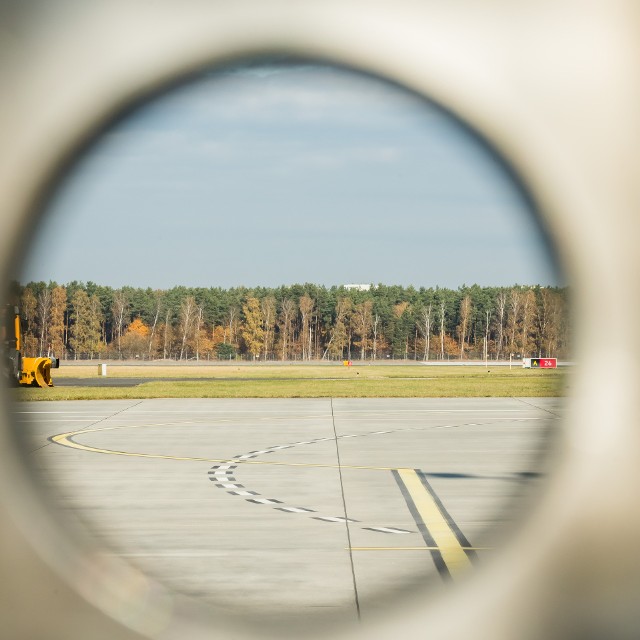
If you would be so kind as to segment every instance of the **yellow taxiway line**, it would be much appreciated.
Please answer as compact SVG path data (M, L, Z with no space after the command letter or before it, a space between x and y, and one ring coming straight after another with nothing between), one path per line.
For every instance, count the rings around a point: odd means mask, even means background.
M335 469L346 469L380 471L395 471L396 467L384 467L349 465L342 465L315 463L302 463L275 461L244 460L233 458L215 458L167 455L147 453L130 452L107 449L81 444L71 438L84 434L111 430L150 427L171 426L181 426L174 423L161 423L163 424L133 425L104 427L93 429L84 429L55 435L49 439L56 444L74 449L101 454L164 460L201 462L224 463L231 461L235 464L280 466L291 467L305 467ZM184 424L195 424L193 423L180 423Z
M471 567L471 562L465 546L463 547L453 529L452 523L446 518L431 492L426 488L415 469L398 469L396 473L413 505L426 530L423 535L429 535L433 542L432 546L427 542L427 547L433 547L439 551L448 571L453 576Z

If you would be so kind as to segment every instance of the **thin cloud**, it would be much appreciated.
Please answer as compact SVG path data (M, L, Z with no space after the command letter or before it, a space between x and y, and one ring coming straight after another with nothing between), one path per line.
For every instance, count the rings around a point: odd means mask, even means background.
M468 281L507 285L513 281L551 283L545 250L517 190L486 150L444 114L407 92L397 90L384 83L329 67L292 66L227 70L156 101L106 135L67 182L50 208L58 222L41 231L41 247L33 252L28 279L82 280L162 287L178 282L206 286L231 286L244 282L272 286L299 278L324 284L349 280L452 286ZM332 260L309 260L310 255L324 256L330 249ZM58 244L65 249L50 255L50 243ZM157 255L172 255L169 261L157 262ZM195 273L193 256L204 264ZM90 246L92 261L84 259Z
M181 110L196 117L211 121L237 122L248 119L261 123L287 118L302 122L315 122L321 120L344 122L361 125L380 120L385 114L394 120L403 111L421 111L426 118L434 107L409 93L390 89L386 83L333 68L303 66L280 69L268 68L254 68L244 72L240 71L209 78L203 84L184 88L181 93L169 96L157 106Z

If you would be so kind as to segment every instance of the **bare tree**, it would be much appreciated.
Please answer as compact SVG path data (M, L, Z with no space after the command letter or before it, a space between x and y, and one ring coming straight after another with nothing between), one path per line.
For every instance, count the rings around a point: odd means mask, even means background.
M261 305L264 333L264 359L267 360L269 354L272 352L274 340L276 317L276 300L274 296L270 295L265 298L261 301Z
M367 300L355 306L352 318L353 330L355 335L361 339L354 344L360 347L360 359L363 360L366 358L366 353L369 346L370 339L373 323L373 316L372 314L373 300Z
M536 303L534 291L530 289L523 295L522 304L522 310L521 315L522 319L521 324L521 337L520 341L523 357L527 356L530 350L530 334L532 327L532 318Z
M161 310L163 293L159 290L155 292L156 309L153 324L149 335L148 354L150 359L152 355L152 350L156 328L159 317Z
M377 357L378 333L378 328L380 321L379 314L376 313L373 318L373 329L372 352L372 359L375 361Z
M194 323L195 323L194 337L194 341L196 361L199 361L200 353L200 348L201 328L203 321L203 316L204 312L203 307L199 305L196 310Z
M37 296L37 312L38 322L40 326L39 347L39 354L43 355L45 350L49 351L49 329L52 305L52 296L51 291L47 288L43 288Z
M237 343L237 335L238 313L238 309L232 305L229 309L227 317L228 337L228 343L233 345Z
M509 349L510 353L515 353L518 349L518 329L520 322L522 299L522 294L519 289L515 288L511 290L509 300L509 314L507 320L507 329L509 333Z
M484 336L483 353L483 357L486 363L488 361L489 349L490 322L491 310L486 309L485 312L485 327Z
M167 358L171 328L170 322L171 316L171 309L167 307L164 327L163 346L163 359L167 359Z
M507 295L505 291L501 290L496 298L497 318L497 328L496 351L496 360L500 359L501 354L504 343L504 337L505 321L507 302Z
M119 355L121 358L121 339L125 329L129 306L126 294L121 290L115 291L112 306L112 312L114 320L114 337L116 341Z
M289 358L292 339L293 329L293 319L296 311L294 299L289 298L285 298L282 302L281 306L279 328L281 340L281 358L283 361Z
M179 358L179 360L182 360L183 356L187 357L186 348L188 339L193 327L197 306L195 300L192 296L187 296L182 302L180 312L180 326L182 338L181 339L181 348Z
M440 315L440 331L439 335L440 339L440 359L444 361L445 351L445 329L446 307L445 302L443 299L440 303L440 309L439 307Z
M336 318L331 328L329 341L326 347L322 358L325 359L327 353L334 358L343 358L348 336L347 328L350 323L350 316L352 304L351 299L347 297L340 297L337 301L335 310L336 312Z
M458 327L458 332L460 339L460 360L462 360L464 356L464 349L468 331L471 312L471 299L469 295L465 295L461 302L460 311L460 324Z
M557 351L559 344L563 326L565 322L565 314L563 301L561 296L549 289L541 289L540 296L540 303L538 307L538 323L539 357L554 357Z
M302 360L311 359L311 349L310 349L312 340L311 335L311 326L310 319L311 319L314 307L314 301L308 294L304 294L300 299L299 306L302 322L302 333L301 337L302 347Z
M425 346L422 360L427 361L429 358L430 342L432 318L432 306L430 303L427 307L423 307L420 311L417 326L425 340Z

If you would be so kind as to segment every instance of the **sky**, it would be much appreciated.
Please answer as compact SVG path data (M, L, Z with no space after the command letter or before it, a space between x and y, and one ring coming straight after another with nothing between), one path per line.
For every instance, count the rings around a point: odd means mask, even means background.
M36 236L20 281L90 281L114 287L129 286L165 289L178 285L210 287L271 287L307 282L328 286L355 283L457 288L462 285L505 286L516 284L554 285L560 283L537 225L514 183L490 152L452 118L427 101L382 81L331 67L302 64L268 64L209 73L146 104L107 131L77 163L54 194Z

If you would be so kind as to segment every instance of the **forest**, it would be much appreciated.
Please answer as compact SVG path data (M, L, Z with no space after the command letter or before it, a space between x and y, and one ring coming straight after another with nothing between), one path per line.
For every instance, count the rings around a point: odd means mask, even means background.
M15 286L23 321L25 356L54 355L63 359L210 360L288 361L335 360L496 360L524 357L569 357L568 288L517 285L506 287L461 286L457 290L379 285L326 287L306 283L274 288L191 288L179 286L167 290L127 287L118 288L74 281L65 285L37 282Z

